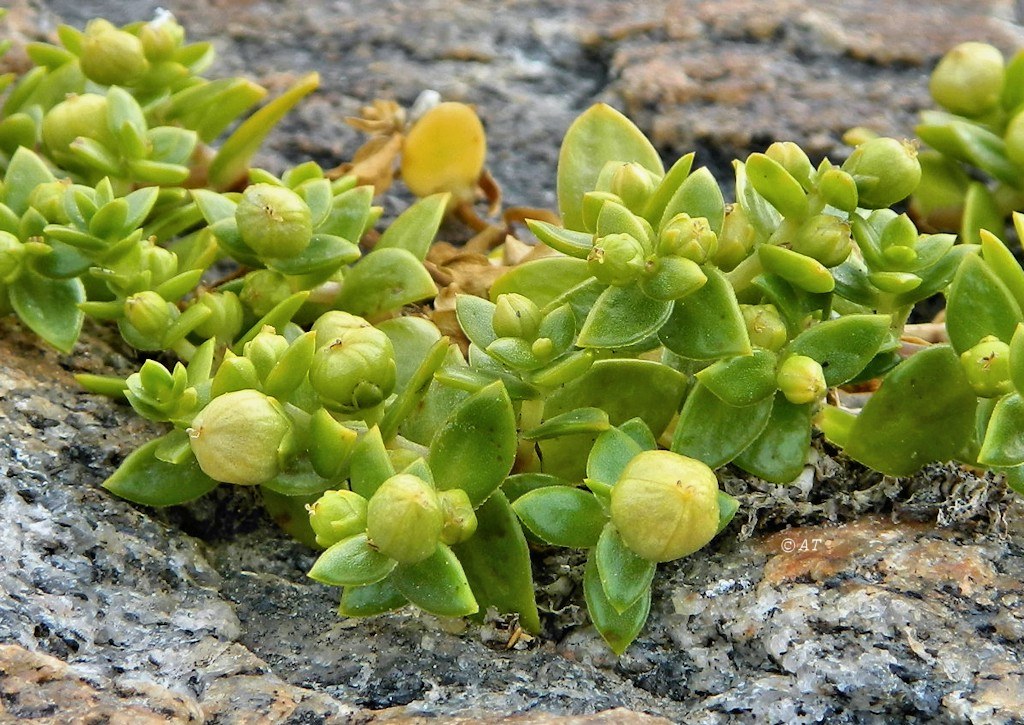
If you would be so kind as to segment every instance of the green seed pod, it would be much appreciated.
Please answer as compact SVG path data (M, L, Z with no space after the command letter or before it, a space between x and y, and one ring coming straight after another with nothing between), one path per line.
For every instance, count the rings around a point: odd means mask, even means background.
M88 94L73 95L53 107L44 115L41 127L41 134L43 145L49 155L57 162L77 169L83 164L68 151L76 138L82 137L96 140L109 149L117 148L117 142L109 129L107 120L108 102L104 95Z
M742 206L738 204L731 204L726 207L722 230L718 238L717 248L712 257L712 262L715 266L724 271L730 271L748 256L753 248L756 237L756 231Z
M23 243L12 234L5 231L0 231L0 284L8 284L14 281L20 275L25 252ZM0 297L7 297L3 293Z
M637 162L628 162L620 165L612 175L610 187L611 192L621 199L621 203L627 208L635 213L640 213L659 181L653 173Z
M147 71L149 66L142 43L138 37L127 32L118 29L105 20L94 20L88 24L83 35L80 62L83 73L91 80L102 85L130 86Z
M41 213L49 223L60 224L66 224L69 220L64 204L65 196L70 185L67 180L58 180L37 185L29 195L29 205Z
M780 366L776 379L779 389L791 403L796 405L815 402L822 399L827 391L827 385L821 365L812 358L800 355L793 355L785 360Z
M316 320L310 329L316 333L316 344L318 348L331 344L347 335L354 330L373 328L364 318L342 311L334 310L325 313Z
M310 524L316 536L316 543L325 549L342 540L365 531L367 516L367 501L361 496L349 490L332 490L326 492L314 503L306 507L309 514Z
M443 524L440 539L443 544L450 545L461 543L471 538L476 531L478 523L472 504L466 492L461 489L451 489L437 493L443 516Z
M979 397L988 398L999 397L1013 391L1014 388L1010 373L1010 346L993 336L986 336L973 347L960 355L961 363L972 388Z
M589 272L602 283L618 286L624 286L636 281L645 268L645 252L642 243L629 234L621 233L607 235L596 240L587 258Z
M431 556L439 545L444 522L442 508L436 492L428 483L411 474L398 474L384 481L370 499L367 510L367 535L371 545L387 556L401 563L416 563Z
M776 307L772 304L756 305L742 304L740 308L746 325L749 339L752 345L774 351L780 350L788 341L788 333L787 328Z
M495 334L499 337L511 337L532 340L536 338L543 317L537 305L527 297L516 293L499 294L492 320L492 326Z
M622 200L616 195L610 192L596 191L585 192L583 196L581 211L584 226L584 230L590 232L595 232L597 227L597 222L603 205L608 201L613 201L621 204Z
M394 390L397 374L393 346L387 335L373 327L353 329L316 351L309 372L310 382L327 407L342 413L352 414L371 409L382 403Z
M816 260L827 267L834 267L846 260L853 248L852 232L848 223L830 214L819 214L812 217L802 224L792 242L792 250Z
M312 214L307 204L298 194L284 187L259 182L247 187L236 209L235 218L243 241L261 257L270 259L295 257L307 249L312 237Z
M151 341L157 341L161 339L166 331L179 315L177 308L166 300L155 291L143 291L130 296L125 300L124 307L125 321L140 335L144 338ZM127 340L132 344L138 347L133 340ZM148 346L140 349L153 349Z
M786 169L805 189L810 187L810 178L814 169L807 155L795 142L774 142L766 149L765 154Z
M273 327L266 326L251 340L243 346L243 355L252 362L261 380L265 380L267 376L277 363L281 357L289 347L289 342L284 336L277 334Z
M292 423L279 402L255 390L248 389L228 393L212 399L193 420L188 432L191 448L202 470L209 476L218 481L243 485L255 485L267 482L280 472L280 460L292 437Z
M688 214L680 213L673 217L660 232L658 244L658 253L662 256L678 256L687 258L699 264L703 264L716 253L718 246L718 238L705 217L691 218Z
M998 49L986 43L966 42L951 49L939 62L930 78L929 91L936 102L951 112L968 117L980 116L996 107L1000 100L1004 84L1005 68L1003 56Z
M634 553L652 562L670 561L690 554L705 546L717 533L719 522L718 483L713 471L700 461L667 451L643 451L631 460L612 489L610 509L611 519L625 543Z
M853 176L857 186L859 205L864 208L879 209L891 206L912 194L921 180L921 167L917 157L917 150L913 143L880 136L858 146L843 165L842 169Z
M294 292L284 275L274 270L263 269L250 272L245 276L239 298L256 316L263 317L278 304L288 298Z

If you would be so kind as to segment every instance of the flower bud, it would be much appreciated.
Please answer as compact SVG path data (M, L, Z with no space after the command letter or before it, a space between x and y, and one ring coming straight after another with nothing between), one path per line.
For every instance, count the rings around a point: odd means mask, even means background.
M416 563L431 556L439 544L444 522L443 512L436 492L428 483L411 474L398 474L384 481L370 499L367 509L367 535L371 545L387 556L401 563Z
M209 476L218 481L243 485L255 485L264 483L275 477L280 469L280 458L292 435L291 421L278 401L255 390L248 389L227 393L215 398L194 418L188 433L192 450L202 470Z
M793 355L785 360L780 366L777 374L776 381L780 390L790 402L796 405L815 402L823 398L827 390L827 385L821 365L812 358L800 355Z
M139 265L140 271L146 270L151 273L151 284L156 287L177 274L178 270L178 260L176 254L151 242L146 242L140 245L140 256Z
M274 270L263 269L250 272L245 276L239 298L256 316L263 317L278 304L290 296L293 292L285 276Z
M172 60L175 51L184 43L185 32L181 25L177 23L171 13L163 11L152 21L140 27L139 36L147 58L151 61L156 62Z
M712 256L712 264L724 271L728 271L734 268L749 255L753 248L756 237L756 231L742 206L738 204L727 205L721 233L718 237L717 248Z
M853 248L851 229L848 223L830 214L818 214L805 221L801 226L792 242L792 250L816 260L826 267L834 267L846 260Z
M658 179L650 170L635 162L628 162L620 165L612 175L610 187L611 192L618 196L624 206L635 213L639 213L657 186Z
M537 305L527 297L516 293L499 295L492 321L492 326L495 334L499 337L512 337L533 340L536 336L541 322L543 318Z
M284 337L276 333L273 327L266 326L251 340L243 346L243 355L252 362L261 380L265 380L267 376L277 363L280 358L289 347L289 341Z
M44 115L41 127L41 135L44 148L59 163L77 167L82 165L69 151L71 145L79 136L95 140L112 149L117 147L116 141L109 129L107 119L108 102L104 95L88 94L73 95L53 107Z
M195 328L194 332L203 339L216 338L223 342L228 342L234 339L240 331L243 323L243 310L239 298L232 292L201 292L198 297L196 303L210 310L212 314Z
M363 318L343 311L333 310L322 314L313 324L311 330L316 333L316 348L331 344L355 330L364 329L373 329L371 324Z
M939 62L932 74L929 84L929 91L936 102L951 112L965 116L974 117L982 115L991 110L999 103L1004 85L1005 69L1003 56L998 49L986 43L974 42L965 42L951 49Z
M809 187L811 175L814 169L806 153L795 142L774 142L765 150L765 155L777 162L805 188Z
M609 285L624 286L634 282L645 269L645 251L643 245L631 235L623 233L607 235L596 240L587 258L589 271L601 282Z
M371 409L382 403L393 392L396 382L396 367L392 343L385 333L372 327L351 330L333 342L318 349L314 356L309 372L310 382L327 407L348 414Z
M164 335L170 326L181 315L176 307L154 291L143 291L130 296L124 301L124 323L121 327L122 333L130 344L140 349L147 350L161 349Z
M749 339L752 345L774 351L780 350L788 340L788 331L776 307L772 304L756 305L742 304L740 308L746 325Z
M853 176L857 186L859 205L864 208L877 209L888 207L910 195L917 187L921 178L921 167L917 157L917 151L913 143L880 136L858 146L843 165L842 169Z
M691 218L688 214L680 213L671 219L662 230L659 236L658 250L660 255L685 257L699 264L704 264L717 251L718 243L717 235L710 227L707 219L703 217Z
M1014 388L1010 374L1010 346L993 336L986 336L973 347L961 354L960 360L972 389L979 397L988 398L998 397L1012 392Z
M115 27L105 20L94 20L88 24L83 35L80 62L83 73L91 80L102 85L130 86L148 70L149 63L146 58L142 43L138 37Z
M443 524L440 539L443 544L450 545L461 543L471 538L476 531L478 523L472 504L466 492L461 489L450 489L438 493L438 497L441 507L443 518Z
M367 512L367 501L361 496L349 490L333 490L324 492L316 502L306 507L309 514L310 524L316 536L316 543L325 549L342 540L363 532L366 528Z
M610 509L611 519L626 545L635 553L648 561L663 562L689 555L706 545L717 533L719 521L718 482L713 471L700 461L668 451L643 451L631 460L612 489Z
M0 284L8 284L16 279L20 274L25 252L23 243L12 234L5 231L0 231Z
M66 224L69 220L64 204L65 196L70 184L66 179L38 184L29 195L29 205L41 213L49 223L60 224Z
M312 237L312 214L307 204L299 195L287 188L265 183L258 183L247 187L236 209L235 217L242 240L262 258L290 258L301 254L308 246Z

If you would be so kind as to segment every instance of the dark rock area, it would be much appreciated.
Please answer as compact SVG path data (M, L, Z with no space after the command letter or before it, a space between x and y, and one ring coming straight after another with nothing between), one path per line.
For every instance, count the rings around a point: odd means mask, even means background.
M544 632L507 649L514 623L494 616L481 626L405 611L360 622L337 618L335 592L304 577L315 554L280 534L245 490L226 486L192 506L161 512L110 497L99 485L131 450L157 431L127 407L81 391L71 373L128 374L140 363L108 330L90 326L72 355L58 355L8 317L0 319L0 722L368 723L372 722L749 723L1024 722L1024 507L998 482L937 465L906 481L871 474L822 448L796 485L779 487L724 474L723 484L745 504L730 531L699 555L660 568L649 626L625 656L615 659L585 619L578 556L537 554L536 568ZM852 124L909 137L917 110L927 106L926 74L944 50L965 39L988 40L1008 51L1024 45L1024 32L1009 0L946 0L940 3L784 0L607 2L525 0L461 2L227 0L13 0L10 29L21 38L45 37L62 21L80 26L96 15L120 22L149 18L159 5L173 11L194 38L212 40L221 56L215 74L245 73L277 91L302 72L319 70L323 86L273 135L259 162L274 170L308 158L334 166L361 142L342 119L378 96L409 104L425 87L476 105L488 128L490 166L511 204L553 206L555 161L561 136L575 115L599 99L629 112L669 159L693 149L724 179L730 158L761 149L776 137L797 140L815 154L843 155L840 135Z

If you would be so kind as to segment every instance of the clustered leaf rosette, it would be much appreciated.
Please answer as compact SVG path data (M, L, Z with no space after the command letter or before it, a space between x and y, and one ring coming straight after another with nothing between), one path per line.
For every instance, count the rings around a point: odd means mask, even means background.
M1024 90L1024 51L1007 60L997 48L986 43L966 42L954 47L945 54L932 72L928 89L940 110L923 111L916 133L929 148L921 154L922 182L911 199L910 211L924 230L958 232L965 242L980 243L980 229L986 229L1000 234L1005 230L1010 212L1024 207Z
M555 479L522 474L508 478L505 489L518 495L513 498L512 508L528 530L540 540L550 545L589 549L584 576L584 593L592 622L615 653L621 655L642 629L650 610L652 583L657 564L685 557L701 549L728 524L739 506L737 500L720 490L713 470L698 460L658 448L653 435L642 419L634 419L601 433L590 452L584 489Z

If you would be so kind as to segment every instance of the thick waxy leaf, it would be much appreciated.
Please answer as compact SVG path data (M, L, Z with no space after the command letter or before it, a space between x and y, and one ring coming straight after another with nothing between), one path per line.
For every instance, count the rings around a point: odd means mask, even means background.
M656 564L640 557L627 547L613 525L609 523L604 528L592 555L598 571L601 584L608 601L620 615L641 598L650 588L656 569Z
M19 217L25 213L29 206L29 198L33 190L39 185L54 181L55 178L41 158L27 147L18 147L12 157L4 176L3 201L5 205Z
M70 352L79 336L85 316L78 306L87 299L81 278L49 279L28 268L9 288L11 305L20 318L30 329L56 348L64 352Z
M263 488L288 496L308 496L325 491L332 487L332 483L318 475L314 470L311 463L306 458L299 458L289 468L281 472L272 479L262 484Z
M616 483L629 462L644 449L639 443L626 433L617 428L613 428L600 435L595 442L587 462L587 478L612 486Z
M540 241L555 250L571 257L585 260L593 248L593 235L589 233L570 230L543 221L530 219L526 222L529 229Z
M695 292L676 302L668 319L659 331L659 338L668 349L684 358L702 360L712 360L733 355L750 355L751 348L745 324L732 287L721 272L712 266L702 268L708 278L708 282Z
M811 422L813 404L796 405L790 402L780 393L776 397L768 423L758 438L734 459L735 464L747 472L774 483L788 483L800 474L806 461L811 439Z
M383 482L396 474L392 465L379 430L376 425L360 438L353 448L350 466L351 474L350 484L351 490L369 500Z
M949 291L946 312L946 323L950 341L957 352L961 353L971 348L985 336L992 335L1007 343L1011 340L1018 323L1024 320L1020 307L1010 291L984 261L974 255L963 260Z
M534 260L515 266L495 281L490 290L490 298L495 301L500 294L511 293L518 293L530 299L540 307L544 307L574 287L592 278L586 260L556 256Z
M437 289L429 274L418 259L412 253L400 248L386 248L373 251L357 262L345 276L336 304L338 308L360 316L372 318L386 312L397 310L404 306L436 295Z
M854 378L873 359L887 339L891 318L887 315L847 315L840 318L818 324L801 333L789 346L787 352L812 358L822 365L826 383L830 386L840 385Z
M1024 310L1024 271L1008 247L995 235L983 230L980 235L983 260L991 272L1002 281L1020 307Z
M308 298L310 293L305 290L292 295L276 305L244 334L234 345L233 350L237 355L243 354L245 344L254 338L267 326L271 326L279 335Z
M729 525L739 508L740 503L736 498L725 492L719 490L718 497L720 517L718 531L719 534Z
M545 421L540 425L528 431L522 432L522 437L528 440L537 440L548 439L576 433L598 433L608 430L610 426L607 413L599 408L580 408L553 417Z
M517 442L515 414L508 394L500 383L493 383L468 398L456 408L431 440L429 461L440 490L459 488L465 490L474 506L478 506L496 490L510 471L515 458Z
M683 181L663 211L660 221L659 228L664 226L675 216L680 213L686 213L692 218L703 217L707 219L710 227L716 234L721 233L724 216L725 202L720 188L712 173L703 166Z
M745 164L747 182L785 217L800 218L806 215L808 207L807 197L799 182L780 164L765 154L755 153L750 155Z
M164 441L163 437L150 441L130 454L113 474L104 482L103 487L120 497L139 504L160 507L181 504L195 499L211 491L218 483L203 473L194 457L190 456L185 462L176 465L164 462L155 456Z
M1015 388L1019 394L1024 395L1024 323L1017 326L1016 330L1010 342L1010 376Z
M990 419L978 459L981 464L988 466L1016 466L1024 464L1024 399L1020 394L1014 393L1003 397L997 402Z
M349 457L357 441L357 432L336 420L326 409L320 408L311 416L309 433L310 437L309 456L314 471L325 479L337 479L343 476L349 464Z
M774 403L774 397L770 396L751 406L735 407L725 403L702 384L698 383L691 391L687 398L676 424L671 450L677 453L700 460L712 468L717 468L731 461L760 435L768 423Z
M620 656L637 636L645 624L650 610L651 594L649 586L629 608L620 613L609 600L602 584L595 557L591 556L588 560L584 574L584 592L589 614L597 630L615 653Z
M643 241L649 238L650 232L644 221L623 205L613 201L607 201L602 205L598 216L595 236L599 238L613 234L626 234L639 241Z
M422 317L406 316L383 321L376 326L389 337L394 348L397 373L396 392L401 392L410 381L428 352L442 336L434 324Z
M619 426L619 430L631 437L640 446L642 450L655 450L658 446L653 434L644 421L639 417L627 421Z
M295 257L268 260L268 266L286 275L297 275L332 272L342 265L354 262L360 258L361 253L357 245L340 237L324 234L314 234L308 247L300 254Z
M497 337L493 329L492 320L496 307L494 303L473 295L464 294L456 296L456 313L460 328L471 342L481 349L486 349Z
M571 485L568 481L553 475L535 472L509 475L502 484L501 491L509 501L514 501L522 495L538 488L557 485L567 486Z
M364 617L377 615L397 609L409 603L396 587L391 578L386 578L378 582L364 586L346 587L343 591L338 611L341 616L354 617Z
M732 406L740 407L752 405L773 395L776 390L776 368L778 360L776 354L763 348L755 348L750 355L730 357L715 363L696 374L697 379L709 390L722 400Z
M671 167L648 200L643 211L643 216L653 225L658 224L665 214L665 210L680 187L689 175L696 154L692 152L678 159Z
M560 150L557 175L557 193L559 210L566 228L583 231L582 202L583 194L594 189L602 170L609 161L635 162L659 175L664 173L658 153L639 129L622 114L606 104L595 104L575 120L566 133Z
M512 505L513 510L529 530L549 544L573 548L588 548L595 545L607 520L607 515L593 494L582 489L566 486L547 486L527 493L517 499Z
M525 630L535 633L541 628L535 600L529 550L521 527L505 495L498 490L476 510L478 528L472 539L452 547L462 566L474 596L482 611L492 607L503 613L514 612L519 614L520 624Z
M610 286L599 296L584 323L576 343L581 347L600 348L619 348L637 343L656 333L665 323L672 311L673 305L672 301L657 300L645 295L637 284L622 287Z
M845 453L877 471L896 476L910 475L926 463L949 460L957 456L970 439L973 431L977 399L968 382L955 352L949 346L937 345L918 352L895 368L886 376L880 389L874 393L858 416L850 431Z
M816 260L792 250L772 245L762 245L758 250L760 261L766 270L779 276L796 286L811 293L830 293L835 287L835 281L827 268Z
M439 616L460 617L476 613L479 609L462 566L453 551L441 543L433 555L420 562L401 565L395 569L392 579L396 588L411 602L426 611Z
M425 258L442 220L450 197L449 193L439 193L427 197L416 202L396 218L383 233L374 249L393 248L403 248L421 261Z
M366 534L362 533L345 539L333 545L321 554L307 575L316 581L333 586L363 586L379 582L390 574L396 568L396 561L381 553L368 542Z

